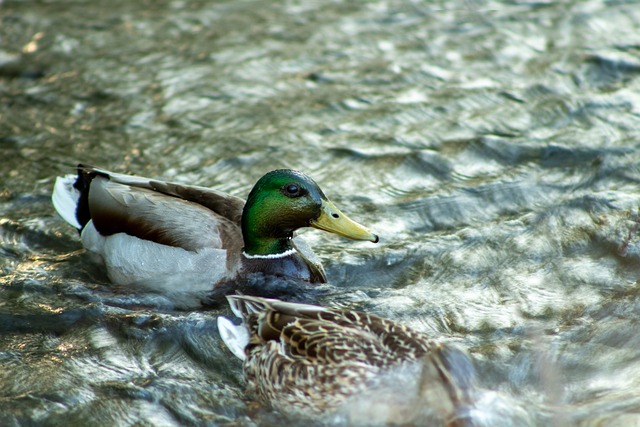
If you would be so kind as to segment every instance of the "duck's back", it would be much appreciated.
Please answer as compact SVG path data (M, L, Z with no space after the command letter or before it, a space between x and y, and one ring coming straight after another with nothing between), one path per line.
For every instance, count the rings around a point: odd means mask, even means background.
M142 239L169 246L178 247L191 251L195 251L206 248L225 248L222 239L224 233L233 232L235 227L239 232L237 225L200 204L147 189L121 184L102 177L97 177L92 181L88 197L88 204L92 222L97 231L104 236L124 233Z

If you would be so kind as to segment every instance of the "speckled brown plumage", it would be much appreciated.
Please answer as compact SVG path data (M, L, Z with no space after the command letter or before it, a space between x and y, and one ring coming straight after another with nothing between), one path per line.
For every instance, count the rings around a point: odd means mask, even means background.
M289 413L312 414L319 415L338 410L352 398L380 385L385 374L412 363L418 366L419 386L416 394L427 393L429 389L439 388L437 400L446 400L447 411L453 413L455 407L466 401L468 392L459 385L451 370L446 347L429 339L425 335L399 323L361 312L325 308L245 296L228 296L234 312L241 314L249 331L249 342L245 349L244 373L248 391L277 408Z

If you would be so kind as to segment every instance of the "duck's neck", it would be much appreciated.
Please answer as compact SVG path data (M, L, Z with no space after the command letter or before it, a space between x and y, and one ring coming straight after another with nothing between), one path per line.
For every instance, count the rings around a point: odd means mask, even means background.
M254 235L251 235L243 230L244 244L243 252L248 256L265 257L276 257L285 256L295 250L294 249L290 242L290 238L267 238L263 237L261 238Z
M243 250L245 254L257 256L277 256L293 250L291 243L291 239L293 235L293 230L284 227L280 224L274 222L273 217L276 213L255 207L253 198L250 197L244 209L241 222L241 227L244 244Z

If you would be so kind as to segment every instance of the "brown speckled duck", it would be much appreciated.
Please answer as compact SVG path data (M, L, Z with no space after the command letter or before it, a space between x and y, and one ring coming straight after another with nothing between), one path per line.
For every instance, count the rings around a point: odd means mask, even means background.
M391 424L396 425L465 425L464 407L468 404L474 377L473 366L466 353L456 347L435 342L424 335L400 323L356 311L292 303L252 296L235 295L227 297L235 315L243 319L243 325L236 325L224 317L218 317L218 330L227 347L243 361L243 370L248 393L286 414L331 419L342 417L348 424L365 425Z

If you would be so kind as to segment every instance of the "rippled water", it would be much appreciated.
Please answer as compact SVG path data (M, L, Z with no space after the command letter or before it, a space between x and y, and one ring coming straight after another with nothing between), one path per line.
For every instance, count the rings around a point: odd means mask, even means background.
M83 253L76 233L55 214L49 199L55 175L69 173L78 161L124 172L210 186L244 197L264 171L287 166L309 173L345 213L381 234L381 244L357 243L311 230L302 234L325 264L330 283L314 296L320 304L354 307L404 322L432 336L454 341L471 352L481 382L473 420L484 425L636 425L640 423L640 337L637 324L640 312L640 237L638 233L640 197L640 3L635 1L483 1L259 2L255 1L43 2L5 0L0 6L0 425L279 425L280 415L258 408L243 395L240 364L220 343L214 318L226 309L179 311L167 299L110 286L103 271Z

